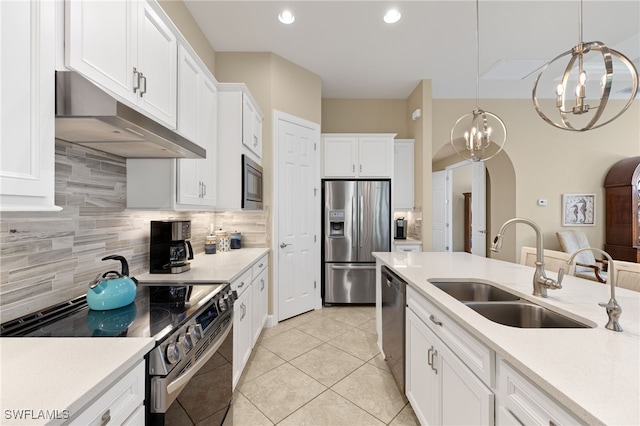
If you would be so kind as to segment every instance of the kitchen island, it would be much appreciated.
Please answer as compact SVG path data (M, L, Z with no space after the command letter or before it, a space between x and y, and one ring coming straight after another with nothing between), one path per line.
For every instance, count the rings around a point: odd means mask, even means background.
M616 288L616 297L623 310L620 323L624 331L619 333L604 329L607 318L606 311L597 303L609 301L610 286L565 275L561 290L548 290L548 299L531 296L534 268L512 263L474 256L467 253L441 253L407 252L402 253L375 253L378 269L384 264L406 281L408 286L453 320L459 326L513 367L524 377L574 416L579 421L588 424L640 424L640 294L626 289ZM509 327L487 319L429 282L429 280L450 280L471 279L489 283L589 326L581 329L541 329ZM378 314L379 345L383 326ZM556 273L547 273L555 279ZM429 318L420 318L427 323Z

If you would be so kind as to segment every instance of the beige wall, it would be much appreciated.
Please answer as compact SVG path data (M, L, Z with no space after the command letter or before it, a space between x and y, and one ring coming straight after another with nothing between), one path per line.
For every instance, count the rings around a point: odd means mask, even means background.
M213 74L215 69L215 53L205 36L182 1L170 0L159 0L158 2L165 12L176 26L200 58Z
M507 126L508 140L502 155L487 162L491 186L491 206L492 228L489 235L494 235L500 225L495 219L498 214L506 219L515 216L527 217L537 223L543 228L545 248L559 249L554 232L563 229L584 230L593 246L602 248L604 240L604 201L603 180L609 167L622 158L640 155L640 101L636 101L629 111L615 121L601 128L585 132L570 132L554 128L540 119L533 108L530 100L480 100L481 107L500 116ZM561 199L563 193L596 193L596 226L561 227ZM459 116L473 109L474 100L434 100L433 133L433 148L436 153L449 142L450 128ZM534 246L535 236L533 231L522 225L518 225L508 232L517 234L514 248L503 246L503 252L514 260L518 258L521 245ZM509 209L512 190L515 195L515 210L513 215L504 215L501 208ZM513 182L507 182L501 176L508 176L511 166L514 171ZM536 205L537 199L548 199L548 205L544 207Z
M397 138L401 139L412 138L409 134L408 124L410 117L408 110L407 100L401 99L322 99L322 133L397 133Z

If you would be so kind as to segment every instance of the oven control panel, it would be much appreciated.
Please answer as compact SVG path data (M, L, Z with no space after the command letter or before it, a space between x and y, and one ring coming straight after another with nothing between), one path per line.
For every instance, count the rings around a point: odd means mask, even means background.
M217 326L232 314L233 304L237 297L237 293L227 286L204 305L193 315L179 327L171 332L169 336L151 351L149 355L149 374L155 376L165 376L180 364L183 359L190 357L193 350L198 348L201 343L205 345L205 341L212 334L216 332Z

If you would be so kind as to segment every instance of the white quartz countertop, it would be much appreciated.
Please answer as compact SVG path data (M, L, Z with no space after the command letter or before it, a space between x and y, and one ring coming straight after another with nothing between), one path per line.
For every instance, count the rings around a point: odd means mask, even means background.
M616 288L616 298L622 309L620 323L624 331L620 333L604 329L607 319L606 311L597 303L609 301L611 288L602 284L566 275L559 290L548 290L548 299L531 296L534 268L512 263L461 253L398 252L394 253L373 253L380 262L389 266L413 287L435 304L471 333L587 424L640 425L640 293L620 288ZM592 326L585 329L523 329L506 326L490 321L429 283L427 279L470 279L491 283L536 303ZM556 278L556 273L548 272L549 277Z
M241 248L243 249L232 250L228 252L216 252L216 254L197 254L191 262L191 270L178 274L153 274L147 273L134 276L139 282L147 284L173 283L229 283L236 279L254 263L269 252L269 248Z
M1 337L0 342L0 425L23 425L60 424L75 416L96 399L116 380L129 369L142 360L146 353L154 347L153 338L49 338ZM49 420L50 415L59 418Z

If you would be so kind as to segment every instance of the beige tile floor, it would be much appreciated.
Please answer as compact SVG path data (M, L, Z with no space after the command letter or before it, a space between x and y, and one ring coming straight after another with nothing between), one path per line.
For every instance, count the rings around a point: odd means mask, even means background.
M271 328L265 328L256 345L235 391L232 414L233 426L258 426L279 425L296 426L307 425L320 426L419 425L411 408L399 391L377 347L374 307L357 306L353 307L331 307L307 313L282 322Z

